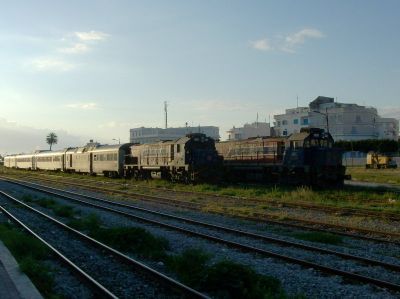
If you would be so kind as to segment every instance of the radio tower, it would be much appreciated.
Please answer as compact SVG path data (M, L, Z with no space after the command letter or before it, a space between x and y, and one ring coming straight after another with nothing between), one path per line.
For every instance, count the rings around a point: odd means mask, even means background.
M164 105L165 119L165 129L167 129L168 113L167 107L168 107L167 101L164 101Z

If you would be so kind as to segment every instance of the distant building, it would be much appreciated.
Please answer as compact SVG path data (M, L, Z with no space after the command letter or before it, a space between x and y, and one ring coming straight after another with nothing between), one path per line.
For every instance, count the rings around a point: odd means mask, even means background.
M300 131L301 127L315 127L322 128L330 132L335 140L351 140L374 139L387 139L398 140L399 130L399 120L392 118L383 118L378 115L376 108L362 106L355 104L351 104L334 102L334 98L324 97L321 96L310 102L309 107L302 107L291 109L287 109L285 114L275 115L274 130L277 136L286 136Z
M219 141L219 128L214 126L200 126L196 127L188 127L168 128L164 129L160 128L149 128L143 127L130 129L130 143L150 143L159 141L164 140L173 140L184 136L190 133L203 133L212 138Z
M228 140L238 140L245 139L253 137L266 136L271 136L271 131L270 124L265 122L255 122L251 124L246 124L242 127L234 127L231 129L227 131L228 135Z
M276 136L287 136L294 133L299 133L301 128L309 126L309 120L310 116L308 107L297 107L299 108L286 109L285 114L278 115L274 115L275 122L274 123L274 131Z

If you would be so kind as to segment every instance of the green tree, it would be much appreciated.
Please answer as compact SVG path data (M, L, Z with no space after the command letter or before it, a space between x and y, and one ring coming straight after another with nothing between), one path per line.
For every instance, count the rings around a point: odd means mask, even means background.
M50 146L50 151L51 149L53 144L57 144L58 140L58 136L53 132L52 132L47 135L46 140L47 144L51 145Z

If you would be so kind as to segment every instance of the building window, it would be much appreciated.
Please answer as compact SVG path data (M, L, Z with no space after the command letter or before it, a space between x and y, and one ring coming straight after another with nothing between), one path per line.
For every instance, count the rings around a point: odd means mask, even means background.
M356 115L356 123L360 123L361 121L361 116L360 115Z
M283 136L287 136L287 132L288 133L286 129L283 131Z
M302 125L308 125L309 123L309 119L307 118L303 118L302 121Z
M277 126L280 127L281 126L281 122L279 121L277 121Z
M287 125L288 124L287 120L283 120L282 123L282 125Z
M297 125L299 122L299 120L298 119L294 119L293 121L294 122L292 123Z

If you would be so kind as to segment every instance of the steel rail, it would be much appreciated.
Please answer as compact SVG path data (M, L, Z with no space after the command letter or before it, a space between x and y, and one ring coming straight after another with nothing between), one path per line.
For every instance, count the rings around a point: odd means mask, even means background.
M87 284L90 289L101 298L110 298L115 299L119 298L97 281L65 256L61 252L56 249L49 243L42 238L20 220L17 217L0 205L0 211L4 213L7 217L20 226L31 235L42 243L59 259L66 265L78 276L80 280ZM5 194L0 191L3 195Z
M79 231L72 228L52 217L26 204L4 192L0 190L0 194L12 201L17 203L23 206L29 210L44 217L66 230L73 233L82 239L88 242L97 247L105 250L111 253L122 260L125 263L143 271L151 275L160 281L179 291L184 295L190 298L200 298L209 299L208 296L197 291L156 270L155 270L144 264L116 250L111 247L100 242L84 234Z
M91 203L58 193L57 192L66 193L75 196L81 197L115 206L117 206L133 210L147 213L175 220L177 220L214 229L222 230L231 233L275 243L279 244L318 252L322 253L335 255L346 259L355 260L372 265L381 266L396 271L400 271L400 265L391 264L377 260L362 257L322 248L304 244L266 236L242 230L235 229L202 221L194 220L189 218L156 211L127 204L104 199L97 197L75 192L65 190L61 190L53 187L45 186L34 183L28 183L38 186L38 187L29 186L21 182L16 182L14 183L34 190L43 192L70 200L76 201L83 204L103 209L107 207ZM120 213L119 210L112 209L108 211ZM124 216L132 215L123 213ZM49 191L42 188L53 190L54 191Z
M81 200L39 188L33 187L28 187L35 190L49 194L61 197L82 203L86 205L98 208L142 221L171 229L195 236L207 239L219 243L225 244L246 251L259 253L271 257L276 258L307 267L313 268L329 274L339 275L343 277L359 281L373 284L393 290L400 291L400 285L358 274L314 263L304 260L295 258L263 249L248 245L201 233L173 225L135 215L122 211ZM380 266L386 267L392 270L400 271L400 266L355 256L339 253L343 258L352 259ZM292 242L280 240L279 241L288 245ZM322 250L324 249L313 247L308 250ZM334 251L327 250L326 254L335 254ZM269 237L264 238L269 239L272 241ZM18 183L19 184L24 186L24 184ZM51 187L47 188L56 189ZM258 237L259 235L253 234ZM78 196L82 195L74 194ZM295 246L292 243L291 246ZM89 196L83 195L84 197Z
M355 231L366 234L373 235L380 235L387 238L387 237L400 238L400 234L398 233L380 231L355 227L337 224L333 224L324 222L292 217L286 217L286 221L281 221L271 218L272 216L265 214L256 214L253 216L245 216L235 215L235 217L242 219L254 221L259 221L275 225L287 226L299 229L324 232L328 232L343 236L375 242L387 243L389 244L400 245L400 242L363 235L362 235L335 230L335 231L303 225L296 223L286 222L288 221L305 223L309 225L315 225L337 229ZM165 205L169 204L173 204L174 206L181 207L193 210L201 210L202 205L194 203L190 203L183 201L151 195L139 194L118 190L106 190L102 187L92 186L76 183L67 183L71 185L102 192L108 192L125 195L126 196L140 196L140 200L154 202ZM11 180L19 181L21 180L0 176L0 178ZM213 212L211 213L222 215L227 215L219 212ZM47 179L42 179L45 181L54 182L54 181ZM270 217L269 220L265 217ZM59 182L64 184L66 182Z
M332 206L323 206L305 202L301 202L291 203L286 202L277 200L268 200L267 203L275 205L279 205L288 207L299 208L311 209L319 211L334 213L339 212L347 213L358 216L376 217L398 221L400 221L400 216L397 212L382 211L378 211L362 208L340 207L340 208ZM152 190L174 192L183 194L200 195L204 195L206 194L194 191L174 190L165 190L161 188L146 186L140 186L131 184L129 185L136 188L143 187ZM213 197L231 199L243 199L248 200L259 201L257 198L220 195L209 193L205 195ZM118 186L119 185L125 185L111 182L101 182L105 184ZM400 191L391 189L387 189L386 191L396 193L400 193ZM95 181L91 180L84 180L85 182L96 183ZM53 175L48 175L59 178L63 178L65 177ZM73 180L78 180L75 178L67 178ZM40 174L38 175L45 176L44 174ZM381 190L375 190L379 192Z

